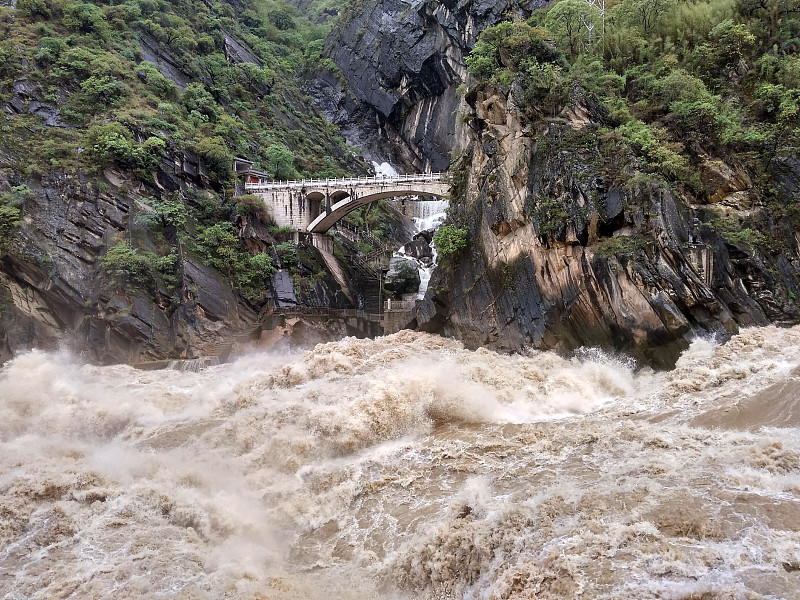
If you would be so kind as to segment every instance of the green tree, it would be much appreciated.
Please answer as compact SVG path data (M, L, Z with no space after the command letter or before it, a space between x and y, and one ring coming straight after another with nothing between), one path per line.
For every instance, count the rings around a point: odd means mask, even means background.
M242 264L240 241L234 234L232 224L228 222L220 222L211 226L203 228L199 231L196 240L196 246L205 263L223 273L233 275Z
M550 7L545 20L545 27L553 33L560 46L568 48L570 56L574 56L590 47L594 39L594 24L601 22L601 15L599 9L583 0L561 0Z
M17 0L16 6L19 13L30 19L42 18L43 19L49 19L52 11L46 0Z
M284 31L296 28L296 24L291 15L285 10L277 9L269 12L269 18L278 30Z
M213 121L217 119L219 112L219 108L216 101L213 96L205 87L202 83L193 82L187 85L181 97L180 102L189 112L194 111L207 116L209 120Z
M166 231L172 229L181 229L186 226L187 218L187 211L185 205L178 201L169 199L149 197L143 201L143 204L150 209L137 216L137 220L145 224L152 229L156 231Z
M228 149L224 141L219 137L202 137L195 146L195 150L203 159L205 166L218 178L224 180L228 179L233 160L233 155Z
M276 143L269 146L265 153L265 158L268 165L268 169L272 172L274 177L279 180L289 180L295 178L297 174L294 165L295 157L293 152L286 146L280 143Z
M108 27L105 20L102 8L91 3L77 2L69 2L64 8L63 22L66 27L75 31L87 34L95 34L99 37L104 38L108 37Z
M96 112L104 108L115 106L121 103L130 90L124 83L114 78L106 76L98 77L93 75L81 83L81 102L85 103L84 109L92 112Z

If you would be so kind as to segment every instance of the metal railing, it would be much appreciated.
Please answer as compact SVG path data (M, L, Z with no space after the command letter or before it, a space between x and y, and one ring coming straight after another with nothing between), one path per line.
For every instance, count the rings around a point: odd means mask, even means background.
M417 183L449 183L449 173L440 172L427 174L409 174L386 177L382 176L360 177L354 178L337 178L315 179L292 180L272 182L264 184L245 183L245 190L263 191L284 189L325 188L331 187L338 188L362 185L386 185L390 186Z
M295 305L293 306L279 307L275 307L270 316L283 316L304 315L319 316L332 318L349 317L359 317L372 322L379 322L383 319L381 314L371 313L358 309L340 309L325 307L315 307Z
M397 300L387 299L384 303L383 309L384 313L389 312L411 312L416 306L416 300Z

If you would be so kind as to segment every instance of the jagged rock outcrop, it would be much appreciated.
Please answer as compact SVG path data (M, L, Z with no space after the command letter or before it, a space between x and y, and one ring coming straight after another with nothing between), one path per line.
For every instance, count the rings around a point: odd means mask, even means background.
M235 339L260 332L260 311L266 303L277 304L284 299L267 280L268 297L259 302L248 301L232 288L230 281L190 255L181 255L178 267L179 277L174 290L121 287L103 274L101 262L108 248L118 242L136 240L137 245L153 244L145 226L136 223L137 200L169 190L186 191L189 185L203 186L198 166L186 154L163 162L151 187L141 185L124 172L110 171L98 179L56 173L43 177L23 205L23 222L0 261L0 363L25 349L67 347L91 361L102 363L131 362L225 354ZM328 306L347 301L335 281L330 276L317 278L302 291L306 302ZM247 243L264 246L273 241L251 223L240 223L240 235L247 237ZM305 248L301 262L311 262L316 249ZM1 180L0 193L10 190L9 182ZM297 302L290 276L291 298Z
M691 204L661 183L630 180L624 184L606 178L593 124L604 118L603 109L578 93L561 117L530 121L517 107L513 91L490 89L471 95L473 139L455 174L450 221L468 230L469 246L438 268L410 326L458 337L471 347L484 346L513 351L529 346L567 351L584 345L622 350L648 364L668 368L695 335L714 334L723 339L744 326L799 322L800 264L797 245L769 252L741 237L729 240L707 224L717 215L749 210L758 197L745 170L732 159L707 161L706 192ZM796 181L797 173L787 169L786 182Z
M485 27L498 21L510 9L524 14L547 4L547 0L525 3L524 9L506 0L435 1L431 0L380 0L369 2L328 39L327 50L341 72L344 82L329 74L320 74L310 86L310 94L329 119L341 126L349 143L362 147L367 158L390 161L410 171L446 170L450 162L450 154L465 142L456 115L461 101L456 89L466 77L463 58L473 46L479 32Z
M419 270L415 261L403 258L396 257L391 259L388 272L386 273L384 281L384 287L387 291L392 292L395 298L400 299L404 294L415 293L419 290L421 281Z

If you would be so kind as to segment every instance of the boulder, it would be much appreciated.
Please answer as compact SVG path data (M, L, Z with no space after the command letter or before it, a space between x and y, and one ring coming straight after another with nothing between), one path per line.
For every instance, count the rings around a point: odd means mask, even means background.
M415 261L402 258L392 258L390 262L389 270L384 279L384 288L389 291L393 292L395 297L399 298L404 294L414 293L418 291L421 281L418 268Z

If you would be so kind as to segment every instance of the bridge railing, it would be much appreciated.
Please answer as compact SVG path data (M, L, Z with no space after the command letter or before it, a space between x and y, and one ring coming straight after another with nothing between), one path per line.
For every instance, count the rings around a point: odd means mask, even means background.
M389 312L411 312L416 306L417 302L414 300L398 300L388 299L384 301L383 306L384 313Z
M274 316L289 316L302 315L319 316L332 318L351 317L359 317L371 322L379 322L383 319L381 314L371 313L358 309L341 309L325 307L296 306L275 307L270 314Z
M361 185L398 185L414 183L449 183L449 173L440 172L427 174L408 174L393 176L373 176L353 178L339 178L311 179L280 181L263 184L245 183L245 190L262 191L284 189L323 188L328 187L340 188Z

